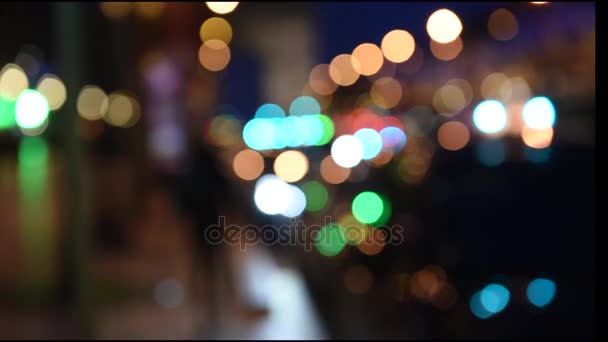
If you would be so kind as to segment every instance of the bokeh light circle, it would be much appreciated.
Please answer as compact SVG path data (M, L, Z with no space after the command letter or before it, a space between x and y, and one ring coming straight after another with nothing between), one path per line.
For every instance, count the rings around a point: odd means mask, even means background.
M543 96L539 97L534 97L526 102L522 110L523 120L528 127L539 130L553 127L555 120L555 109L551 101L546 97Z
M290 183L298 181L304 177L308 171L309 167L308 159L302 152L293 150L283 152L275 159L274 166L274 170L276 175L285 181Z
M359 139L363 147L363 160L369 160L375 158L379 154L382 149L382 138L378 132L370 128L363 128L354 133L354 136Z
M371 224L376 222L381 216L383 212L384 208L384 203L381 197L377 194L368 190L357 195L354 199L352 203L352 212L354 217L361 222L367 224Z
M501 102L494 100L484 100L475 107L473 114L473 121L477 129L482 132L488 134L493 134L498 133L506 127L507 121L507 113L505 107Z
M531 304L537 307L544 307L551 303L555 295L556 291L556 286L554 282L548 279L538 278L531 281L528 286L526 291L527 297Z
M426 28L429 35L432 39L439 43L445 44L454 41L461 33L463 28L460 20L454 12L444 8L436 11L428 18Z
M407 61L413 55L416 48L414 37L408 32L404 30L392 30L383 37L381 44L381 49L386 59L395 63L399 63Z
M44 96L36 90L26 89L18 96L15 105L15 118L16 122L21 128L28 129L35 128L42 125L48 117L49 111L49 107L48 102Z
M233 169L236 175L240 178L244 180L254 180L258 178L262 173L264 169L264 160L262 156L257 152L248 148L237 153L233 159Z
M359 139L352 135L343 135L335 139L331 147L331 156L337 165L346 168L352 168L359 164L363 157L363 147Z

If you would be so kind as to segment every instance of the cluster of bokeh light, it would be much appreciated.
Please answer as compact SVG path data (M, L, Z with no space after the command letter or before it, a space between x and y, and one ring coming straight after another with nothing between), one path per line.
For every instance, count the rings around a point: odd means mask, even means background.
M210 17L201 24L199 31L199 36L202 42L198 52L198 58L200 63L205 69L215 72L225 69L229 63L231 58L231 51L229 45L232 39L233 32L232 27L228 21L221 17ZM240 2L205 2L206 6L213 12L220 15L225 15L234 11Z
M496 283L490 283L473 294L470 299L469 304L470 311L479 319L487 319L496 315L506 309L511 300L511 293L504 284ZM526 300L534 307L539 308L543 308L549 305L553 300L556 293L556 286L554 282L548 279L542 278L536 278L529 282L525 290Z
M55 75L51 74L45 74L40 77L35 88L31 88L28 77L23 69L19 65L12 63L8 63L0 71L0 130L12 129L17 126L23 134L33 136L42 134L48 126L49 112L60 109L63 105L66 99L66 88L61 79Z

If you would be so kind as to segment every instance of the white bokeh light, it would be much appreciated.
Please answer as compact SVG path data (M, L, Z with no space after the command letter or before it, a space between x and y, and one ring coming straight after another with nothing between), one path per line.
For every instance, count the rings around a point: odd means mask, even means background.
M488 134L493 134L498 133L506 127L507 121L507 113L503 104L496 100L486 100L478 104L474 110L473 115L473 121L477 129L482 132Z
M551 101L545 97L535 97L526 102L522 110L523 120L528 127L539 130L549 128L554 125L555 117L555 109Z
M346 168L353 168L361 162L364 152L363 146L360 140L356 137L352 135L342 135L333 142L331 149L331 156L337 165Z
M287 183L277 176L272 174L268 174L259 178L256 184L254 196L254 201L258 209L265 214L270 215L276 215L280 214L290 218L298 216L304 211L306 204L306 198L304 193L297 187Z

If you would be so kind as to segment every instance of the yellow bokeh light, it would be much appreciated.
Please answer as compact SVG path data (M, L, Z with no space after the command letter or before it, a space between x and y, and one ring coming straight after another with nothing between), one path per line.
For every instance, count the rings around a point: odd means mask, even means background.
M524 126L521 132L521 136L524 143L531 148L540 149L550 146L552 141L554 132L552 127L547 127L549 128L539 130Z
M329 66L329 74L333 82L339 85L344 86L348 86L354 84L358 79L360 75L356 70L360 68L360 64L356 58L354 58L349 54L342 54L335 57L331 62Z
M449 121L440 126L437 132L437 139L441 147L445 149L450 151L454 151L459 150L466 146L470 138L469 130L463 123L456 121Z
M316 93L320 95L331 95L337 89L338 85L334 82L332 80L329 74L329 64L319 64L312 69L309 78L309 85L312 90Z
M116 20L121 19L129 15L133 7L133 2L101 2L99 5L102 13L105 17Z
M488 31L491 36L496 40L505 41L513 39L517 35L518 31L518 23L514 15L509 11L503 8L501 8L494 11L490 16L488 22Z
M387 77L377 79L377 80L373 82L370 92L370 97L374 104L382 108L386 108L386 109L395 107L401 100L403 93L401 85L398 81L393 78Z
M500 90L505 83L509 82L509 78L503 73L491 73L482 80L481 87L481 94L484 99L488 99L492 98L496 99L501 98Z
M206 20L200 27L199 34L201 41L205 42L212 39L221 40L226 44L230 43L233 34L231 25L225 19L218 17L214 17Z
M235 173L238 177L244 180L248 180L248 181L257 179L262 173L264 169L264 160L260 153L250 149L246 149L239 152L234 156L232 165Z
M212 11L215 13L220 14L227 14L233 12L239 4L239 2L223 2L217 1L219 2L205 2L206 6Z
M445 61L449 61L454 59L462 52L463 46L462 40L459 36L456 39L448 43L439 43L433 40L430 41L430 49L432 53L437 59Z
M200 47L198 57L199 57L199 61L204 68L211 71L219 71L224 69L228 64L230 60L231 56L230 50L226 43L220 40L215 39L211 39L204 42Z
M55 110L60 108L64 104L67 95L65 86L63 82L57 76L49 74L44 74L41 78L37 86L37 90L43 95L44 95L48 102L50 110Z
M87 85L82 88L77 99L77 111L81 117L87 120L95 120L101 118L107 112L109 103L106 93L99 87L92 85Z
M374 74L378 72L382 66L384 61L384 57L381 49L377 45L370 43L364 43L359 45L354 49L352 53L352 57L356 59L356 62L352 65L358 73L365 76L369 76Z
M449 80L446 84L447 85L452 85L458 87L464 96L465 98L465 107L469 105L470 104L472 100L474 95L473 93L473 89L471 85L467 80L458 78L457 78Z
M139 118L140 112L138 103L132 97L119 93L111 93L108 99L109 103L107 112L103 117L106 122L111 125L124 128L133 126Z
M397 63L405 62L413 55L416 48L413 36L408 32L404 30L394 30L387 33L383 38L381 44L381 49L386 59L392 62Z
M13 63L9 63L3 67L3 68L0 72L0 97L6 100L12 101L16 99L22 91L28 88L29 84L28 78L25 73L21 67Z
M161 16L167 3L161 2L135 2L135 13L140 17L147 19L155 19Z
M287 182L294 182L298 181L304 177L308 171L309 167L308 159L302 152L294 150L286 151L277 156L274 162L274 170L276 175Z
M453 84L447 84L439 89L439 94L440 94L443 105L448 112L455 114L459 112L464 109L467 104L467 100L465 95L463 91L457 86Z
M455 13L445 8L436 11L431 15L427 21L426 29L431 39L439 43L445 44L454 41L461 34L463 27L461 21Z
M326 156L322 161L320 165L320 172L322 177L327 183L332 184L341 184L347 180L351 173L351 169L341 167L335 163L331 156Z

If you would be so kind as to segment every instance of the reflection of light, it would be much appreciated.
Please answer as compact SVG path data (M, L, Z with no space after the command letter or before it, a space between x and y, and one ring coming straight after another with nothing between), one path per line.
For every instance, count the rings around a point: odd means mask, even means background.
M308 171L309 165L308 159L302 152L294 150L286 151L277 156L274 163L274 170L276 175L285 181L290 183L298 181L304 177Z
M28 79L25 73L22 68L15 64L9 63L0 70L0 97L6 100L15 100L29 85Z
M200 38L202 42L214 39L223 41L225 44L229 44L232 38L232 29L230 24L225 19L217 17L213 17L206 20L201 26L199 32Z
M336 90L338 85L331 79L329 72L329 64L319 64L312 69L309 76L309 85L312 90L316 93L322 95L330 95Z
M233 169L236 175L240 178L246 180L252 180L256 179L260 176L264 169L264 160L262 156L257 152L249 149L245 149L236 154L233 160Z
M65 86L61 80L57 76L48 74L42 76L37 86L37 90L46 98L49 104L49 109L54 110L58 109L62 106L66 99L66 90Z
M16 123L22 128L28 129L35 128L43 124L48 116L49 108L48 103L45 97L37 91L29 89L25 89L18 97L15 104L15 115Z
M497 40L504 41L511 40L517 35L518 31L518 23L514 15L509 11L503 8L501 8L494 11L490 16L488 22L488 31L493 38Z
M406 62L414 53L415 49L415 41L412 35L408 32L404 30L394 30L387 33L382 39L381 46L382 51L387 60L396 63Z
M390 148L396 151L400 150L405 146L406 142L406 136L404 132L400 129L392 126L384 127L380 132L384 148Z
M506 307L508 303L510 298L510 294L508 290L503 286L498 284L489 284L481 290L480 297L481 304L484 308L484 309L493 314L502 311Z
M546 162L550 159L551 155L551 149L550 147L539 149L533 148L527 147L529 146L524 146L524 153L526 157L530 162L537 163L542 163Z
M268 215L275 215L280 214L287 217L296 217L302 213L306 206L306 196L300 189L295 186L288 184L280 178L274 175L264 175L257 180L254 196L254 201L258 209L262 212Z
M351 172L350 168L344 168L336 164L331 156L327 156L321 163L320 168L320 172L322 177L327 183L332 184L340 184L344 182L349 176Z
M167 309L171 309L175 308L181 304L184 297L183 288L180 282L175 279L171 278L163 280L157 284L154 290L154 298L157 304Z
M522 110L523 119L526 125L531 128L540 130L552 127L554 125L555 117L555 109L551 101L545 97L535 97L526 102Z
M221 40L215 39L211 39L204 42L201 46L198 53L199 61L204 68L211 71L219 71L224 69L228 64L230 60L231 56L230 48L228 47L226 43Z
M437 134L437 138L439 143L443 148L447 150L454 151L461 149L467 144L470 138L469 130L463 123L456 121L450 121L443 124L438 130Z
M477 157L480 162L484 165L490 167L497 166L504 162L505 156L505 148L503 142L499 140L486 140L479 143L477 147Z
M431 38L439 43L443 43L443 44L451 42L457 38L462 31L462 24L456 13L444 8L436 11L428 18L426 28L428 33Z
M218 14L227 14L235 10L236 8L239 4L239 2L224 2L216 1L214 2L205 2L205 3L210 10Z
M328 200L328 194L327 190L324 185L317 181L308 181L302 185L301 189L304 193L306 197L306 210L312 212L316 212L323 209L326 205Z
M485 309L485 308L481 303L481 292L477 292L471 297L470 302L470 309L473 314L477 317L481 319L486 319L493 315L492 314L492 313Z
M371 159L377 156L380 152L382 148L382 139L379 133L372 129L368 128L363 128L354 133L354 136L359 139L363 147L363 155L362 159L367 160Z
M352 208L353 216L358 220L363 223L370 224L375 223L381 216L384 209L384 204L381 197L377 194L373 192L367 191L359 194L355 197L352 204Z
M391 108L396 106L400 101L402 97L403 92L400 83L393 78L389 77L383 77L374 81L371 88L370 92L370 96L373 103L382 108Z
M106 93L99 87L91 85L87 85L82 88L78 96L77 103L77 110L81 117L88 120L95 120L101 118L107 111L109 102Z
M355 265L348 268L345 273L344 278L344 284L347 289L351 292L355 294L362 294L368 291L372 287L373 281L373 277L368 268L362 265Z
M440 60L447 61L451 60L457 57L461 52L463 48L463 43L461 38L457 37L456 39L448 43L439 43L434 40L430 40L430 49L432 53L436 58Z
M550 127L545 129L538 130L534 129L524 126L521 132L521 136L524 143L528 146L532 148L538 149L542 149L547 147L551 144L553 137L553 128Z
M332 81L339 85L344 86L348 86L353 84L359 79L359 73L355 70L360 69L359 62L349 54L342 54L335 57L331 62L329 66L329 74Z
M486 100L478 104L474 110L473 115L473 121L478 130L484 133L489 134L497 133L501 131L506 127L507 119L507 115L505 107L499 101L493 100Z
M526 292L528 300L534 305L538 307L543 307L551 303L554 297L556 290L556 286L554 282L550 280L542 278L538 278L531 281L528 286Z
M126 17L130 12L134 3L128 2L102 2L99 4L101 12L104 16L114 20L120 19Z
M137 15L146 19L155 19L161 16L166 5L164 2L134 2L135 8L135 12Z
M300 96L293 100L289 108L289 115L300 115L317 114L321 114L321 108L318 101L314 98L310 96Z
M384 61L383 54L381 50L377 45L370 43L364 43L357 46L352 52L352 56L356 61L353 65L354 69L361 75L369 76L374 74L378 72L382 66Z
M330 224L325 226L319 230L315 240L315 246L321 255L328 256L334 256L341 252L346 244L346 240L342 231L336 224Z
M351 135L343 135L335 139L331 147L331 156L337 165L346 168L351 168L359 164L362 159L363 155L363 147L360 141L355 136Z

